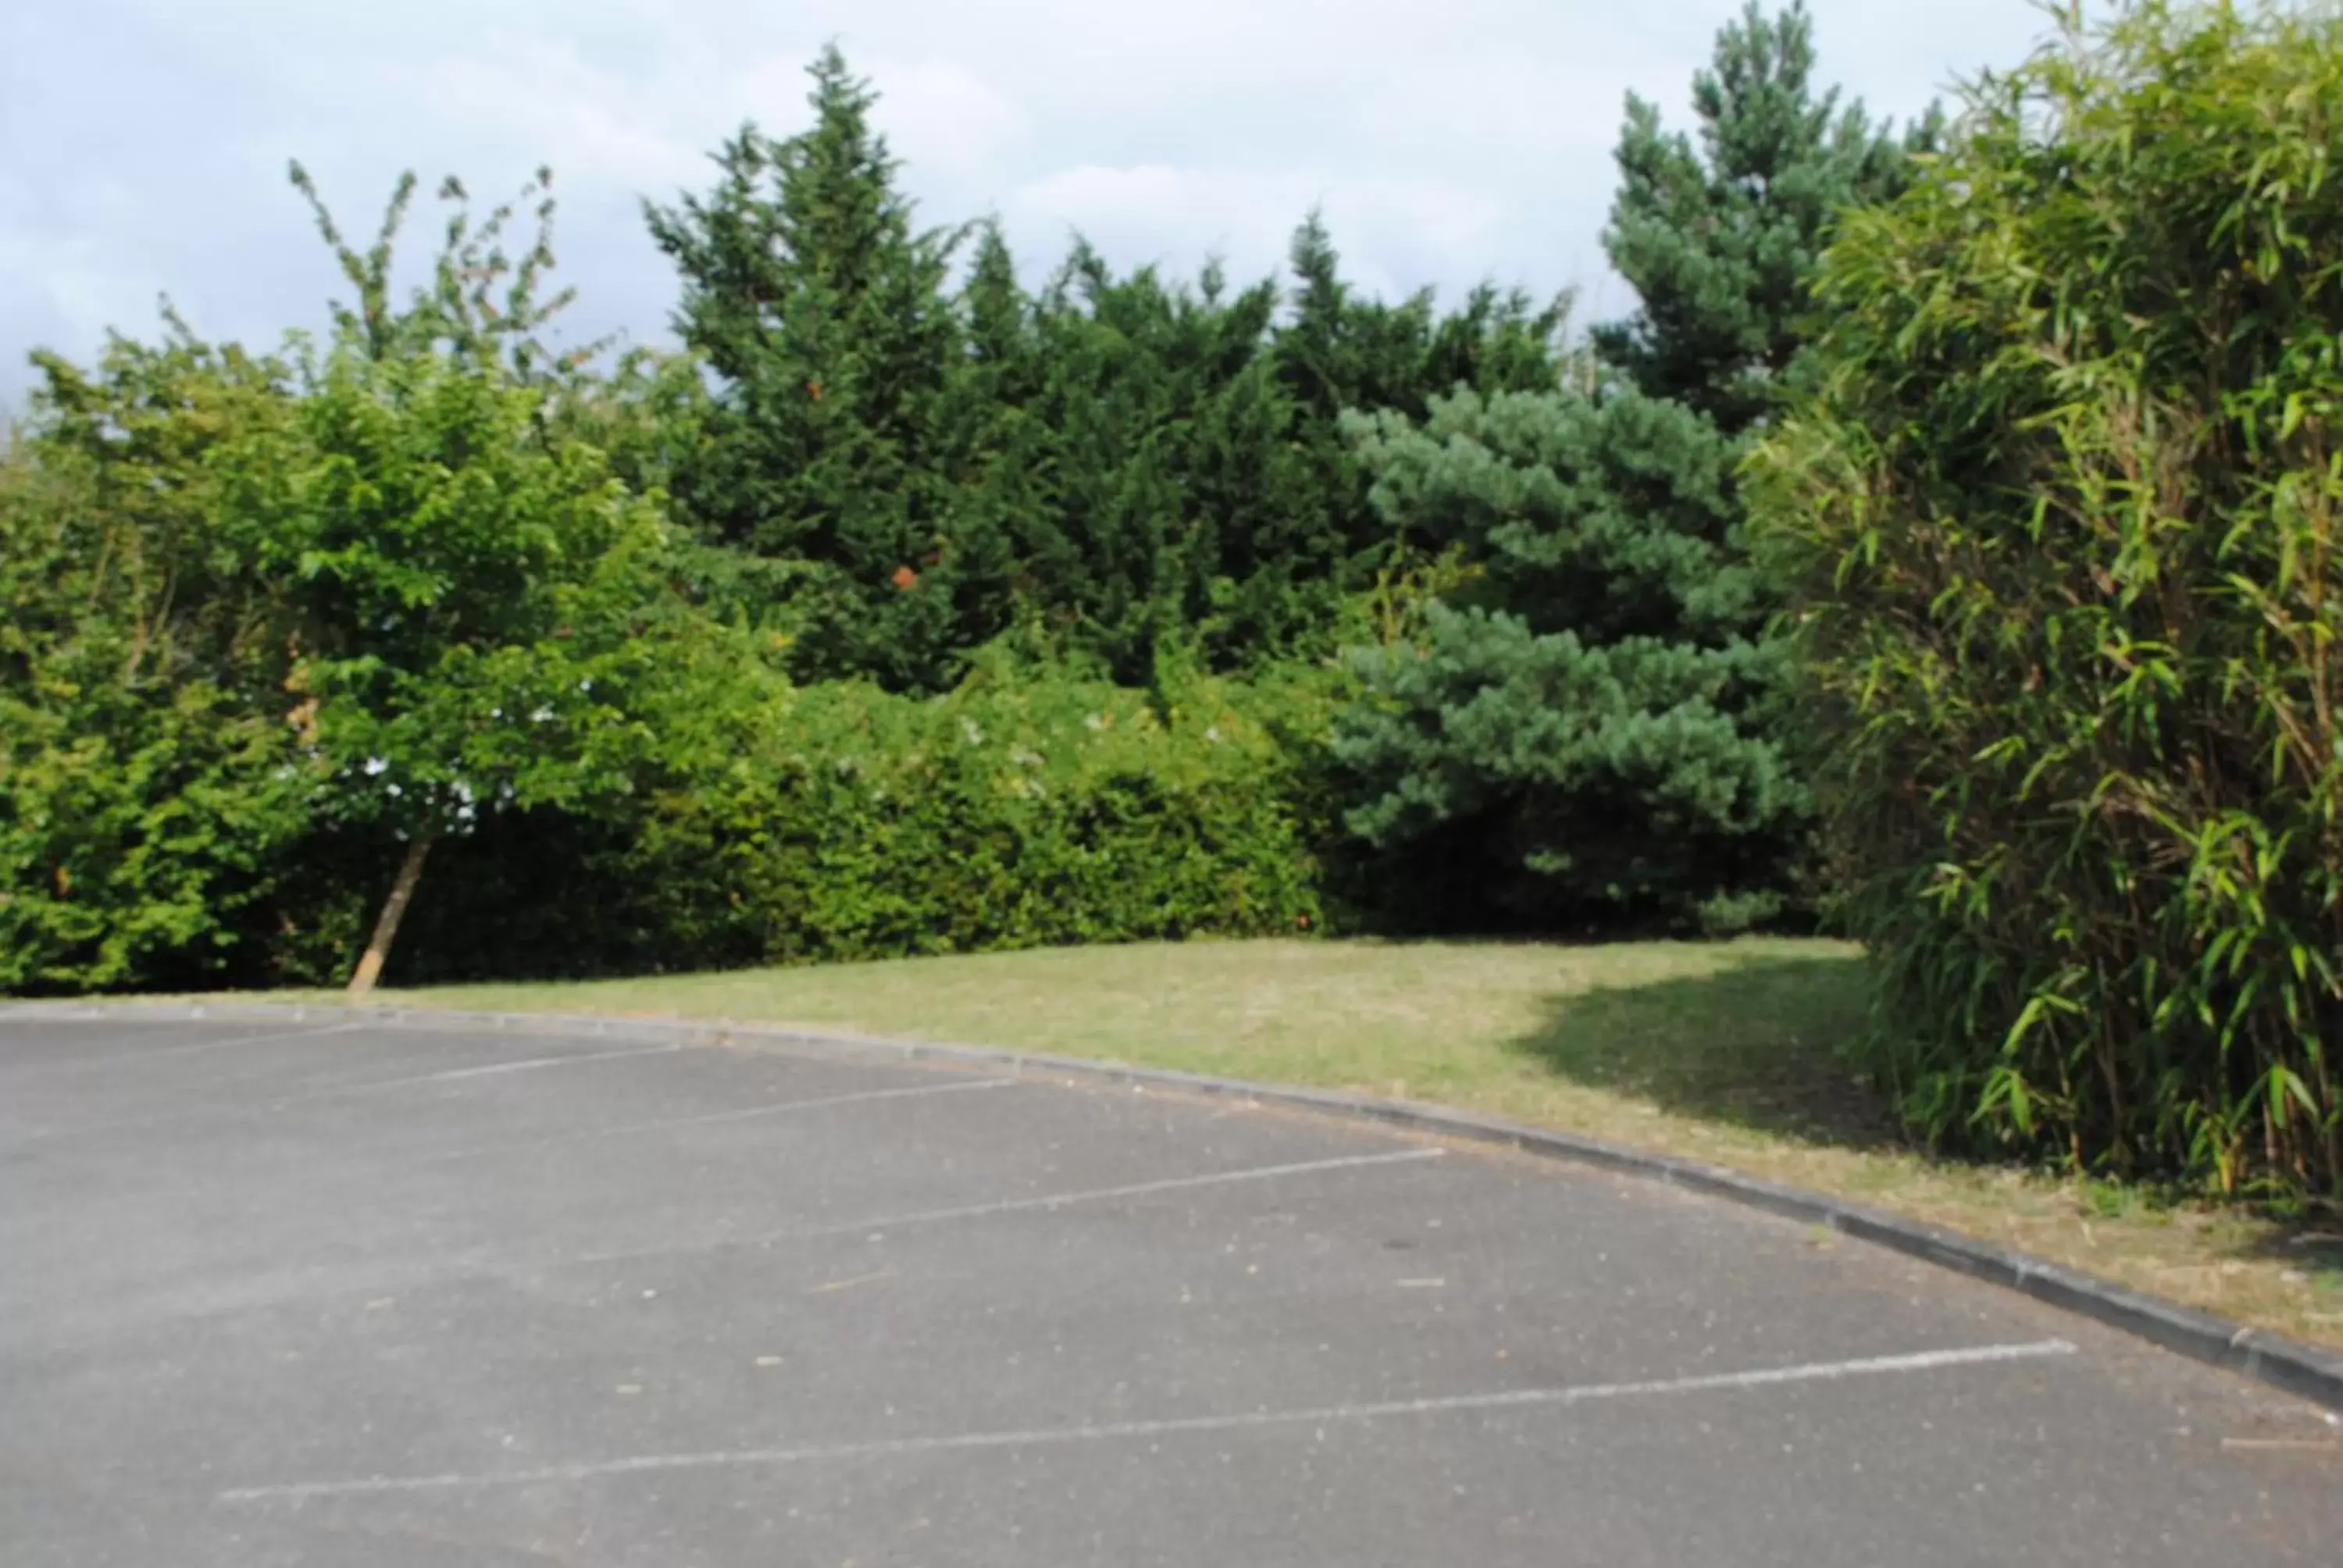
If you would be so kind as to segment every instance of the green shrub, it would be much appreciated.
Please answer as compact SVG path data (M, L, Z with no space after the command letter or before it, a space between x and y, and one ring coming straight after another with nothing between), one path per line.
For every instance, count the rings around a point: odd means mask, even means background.
M222 544L213 457L224 444L282 424L290 412L280 364L197 345L182 331L159 347L116 341L92 373L48 358L29 437L0 456L0 992L74 990L141 984L196 985L216 980L234 963L246 924L275 892L290 847L304 831L316 781L286 721L284 628L270 585Z
M2343 685L2343 23L2331 12L2146 5L1976 87L1952 150L1896 206L1849 218L1824 268L1818 392L1755 462L1765 549L1802 599L1796 620L1815 684L1816 760L1845 924L1874 949L1885 985L1876 1060L1919 1124L1944 1141L1990 1141L2118 1171L2188 1171L2220 1187L2343 1191L2343 1099L2333 1043L2343 1037L2343 738L2334 706Z
M309 784L297 770L279 726L236 710L209 685L191 683L148 703L106 685L69 687L57 681L37 706L2 690L0 695L0 993L77 991L133 984L197 986L225 974L238 937L237 917L272 895L285 869L285 854L305 827Z
M995 671L936 699L895 696L858 681L805 689L760 745L706 776L659 794L623 869L670 964L795 962L1113 940L1292 932L1320 922L1306 795L1256 696L1221 682L1194 682L1172 700L1069 676L1010 678Z

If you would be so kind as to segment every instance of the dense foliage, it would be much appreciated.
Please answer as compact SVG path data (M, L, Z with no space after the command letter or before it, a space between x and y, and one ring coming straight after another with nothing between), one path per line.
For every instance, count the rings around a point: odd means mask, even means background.
M1781 915L1798 896L1808 841L1806 789L1785 759L1785 650L1766 632L1772 603L1746 558L1735 469L1746 429L1777 402L1805 342L1807 276L1838 207L1891 193L1936 130L1933 117L1900 141L1813 85L1811 25L1798 6L1769 18L1753 4L1718 36L1715 62L1693 84L1701 142L1664 132L1655 108L1632 97L1618 156L1622 182L1604 243L1644 304L1638 316L1594 333L1604 357L1574 366L1571 384L1527 394L1435 399L1429 417L1352 415L1349 427L1375 483L1371 498L1399 544L1467 569L1417 639L1364 652L1356 662L1372 695L1343 719L1338 751L1355 770L1363 800L1350 821L1366 839L1426 868L1427 894L1413 902L1438 924L1733 931Z
M786 962L1209 934L1295 934L1322 920L1308 789L1294 779L1280 727L1324 718L1316 694L1185 680L1167 703L1107 682L1001 667L933 701L895 695L858 680L809 688L754 748L658 797L625 868L650 925L702 963Z
M1453 304L1363 295L1316 214L1296 229L1285 280L1117 271L1084 243L1030 287L996 225L927 227L902 192L872 94L832 48L813 63L808 127L781 138L747 124L718 150L713 185L644 211L679 276L678 355L557 344L548 174L481 217L452 180L445 238L418 290L395 297L392 261L417 186L402 181L372 242L352 243L297 166L293 176L349 286L327 338L255 357L178 331L159 349L120 342L95 377L55 361L0 497L10 551L3 981L14 989L277 979L371 978L406 920L397 974L557 972L1360 922L1539 929L1742 928L1790 901L1803 800L1768 729L1777 660L1759 635L1765 603L1740 553L1725 394L1745 401L1776 377L1830 204L1894 179L1901 150L1811 87L1806 22L1796 8L1729 27L1696 90L1704 155L1631 104L1613 248L1646 302L1606 364L1562 346L1566 307L1485 285ZM590 923L545 919L547 901L598 911Z
M223 488L204 460L215 448L279 428L292 417L282 364L203 347L180 332L157 348L116 342L94 373L46 360L48 388L36 430L0 458L0 990L192 983L220 963L238 925L277 887L287 849L307 831L310 781L285 715L283 648L269 585L219 547Z
M1443 316L1426 293L1393 304L1361 297L1342 282L1332 241L1313 217L1295 236L1292 299L1272 279L1234 289L1215 267L1190 285L1147 267L1120 276L1083 243L1038 290L1022 286L998 227L921 229L872 119L876 98L832 48L813 65L812 126L785 139L747 126L719 151L714 187L648 210L652 231L684 282L678 327L713 376L714 400L672 475L679 514L709 540L762 562L789 605L795 674L809 681L863 675L896 691L949 690L981 645L1014 629L1144 685L1164 658L1232 670L1330 650L1347 600L1388 564L1385 533L1335 426L1342 410L1363 406L1422 410L1429 397L1463 385L1500 391L1553 385L1561 309L1485 287Z
M1334 917L1322 852L1332 809L1293 737L1323 725L1334 695L1320 677L1242 684L1182 679L1160 699L1077 673L987 660L966 686L938 700L890 694L866 681L820 683L776 704L736 692L730 705L673 717L669 757L620 808L595 814L499 808L440 849L402 927L393 973L409 983L829 960L1097 940L1314 932ZM305 845L302 878L278 890L266 938L249 956L248 978L317 983L338 981L365 934L390 849L380 837L340 831Z
M1566 306L1486 285L1453 301L1363 295L1313 213L1275 278L1119 269L1081 240L1047 276L1022 280L997 224L930 226L903 193L875 95L833 48L815 61L806 128L729 137L709 186L644 210L678 276L677 353L559 343L547 176L481 216L452 180L441 248L405 297L390 283L412 179L361 249L294 170L351 294L270 352L208 343L178 321L85 367L45 357L30 417L0 453L0 990L196 985L604 972L1144 938L1354 929L1715 933L1824 915L1871 945L1885 983L1871 1060L1931 1137L2248 1190L2343 1187L2343 1095L2328 1043L2343 1017L2332 566L2343 235L2328 174L2343 85L2343 25L2318 14L2138 3L1971 93L1964 118L1887 128L1818 81L1807 15L1745 8L1692 85L1689 133L1630 98L1605 246L1637 308L1571 339Z
M2338 508L2343 508L2343 193L2331 174L2343 106L2343 27L2330 13L2149 5L1976 88L1956 144L1898 204L1849 219L1824 272L1818 390L1762 454L1765 535L1796 593L1801 647L1815 680L1817 763L1841 914L1881 961L1886 1010L1875 1050L1917 1121L1946 1141L1994 1141L2123 1170L2192 1170L2233 1191L2257 1182L2343 1191L2343 1084L2333 1053L2343 1027L2343 731L2337 729Z

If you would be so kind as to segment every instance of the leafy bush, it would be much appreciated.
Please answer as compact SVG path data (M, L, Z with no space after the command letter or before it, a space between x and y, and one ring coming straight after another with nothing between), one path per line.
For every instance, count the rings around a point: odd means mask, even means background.
M679 781L659 796L625 864L652 927L676 964L809 961L1093 941L1297 931L1319 921L1307 818L1272 722L1241 688L1196 681L1170 701L1065 674L1020 678L995 668L937 699L895 696L858 681L806 689L760 744L705 777Z
M313 780L284 721L282 628L268 586L219 546L217 482L206 464L222 445L281 426L290 414L280 364L198 346L183 332L156 348L116 342L92 374L50 360L30 437L0 462L0 992L205 982L233 960L242 925L277 888L287 849L305 830Z
M2333 1043L2343 1037L2343 740L2334 700L2342 685L2343 543L2343 186L2333 176L2343 111L2343 24L2330 12L2144 5L1976 88L1953 147L1899 203L1848 220L1825 266L1819 391L1755 462L1767 550L1801 597L1796 624L1815 678L1816 755L1844 920L1877 955L1885 995L1875 1059L1919 1124L1946 1142L1989 1141L2120 1171L2189 1171L2230 1191L2258 1184L2343 1191L2343 1093Z
M376 359L345 329L325 357L305 357L296 417L268 438L228 444L211 465L223 476L219 543L280 589L290 660L284 686L299 699L304 751L330 780L317 803L322 817L392 826L405 847L398 880L352 986L355 997L373 983L433 844L475 831L485 802L590 812L626 795L663 747L655 719L678 705L667 692L672 662L714 628L669 601L674 563L659 510L612 477L598 448L548 435L548 391L516 381L497 365L418 348Z
M296 337L278 357L203 344L175 316L160 346L116 339L94 372L46 357L28 437L0 455L0 988L29 990L307 978L357 956L351 901L378 899L388 866L405 862L369 951L378 968L430 844L567 812L576 831L528 839L541 855L580 837L586 819L630 797L636 774L684 769L711 751L710 717L769 702L776 687L748 632L717 625L678 590L688 568L651 498L628 489L588 436L618 437L632 467L655 474L662 461L643 433L675 390L639 361L611 380L545 355L532 335L549 312L532 298L548 255L541 241L515 266L495 245L502 213L476 232L459 212L427 287L397 310L387 298L390 245L414 186L402 181L372 252L350 251L320 203L317 219L360 292L322 351ZM558 858L489 881L540 889L575 876Z

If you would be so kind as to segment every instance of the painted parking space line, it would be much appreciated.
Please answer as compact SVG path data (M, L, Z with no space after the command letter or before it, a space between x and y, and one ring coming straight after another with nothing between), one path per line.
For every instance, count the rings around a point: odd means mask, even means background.
M417 1157L416 1164L439 1163L552 1145L658 1131L731 1123L845 1105L1018 1086L1018 1080L996 1078L966 1080L831 1094L693 1115L679 1116L478 1144Z
M1914 1374L2074 1355L2075 1344L2053 1339L1663 1379L1509 1390L1353 1404L822 1444L652 1454L510 1471L371 1477L259 1485L222 1490L215 1499L227 1504L296 1503L312 1499L575 1483L631 1475L729 1468L779 1466L980 1450L1080 1444L1178 1435L1325 1425L1640 1399L1657 1399L1873 1377Z
M156 1060L297 1040L348 1033L364 1027L357 1022L345 1022L303 1029L286 1030L144 1049L136 1038L111 1037L96 1044L129 1048L101 1057L84 1057L75 1053L91 1048L91 1041L64 1047L38 1063L44 1066L75 1066L91 1069L139 1065Z
M1015 1212L1053 1211L1061 1208L1180 1191L1353 1169L1439 1159L1446 1152L1438 1147L1421 1147L1368 1154L1337 1157L1156 1180L1136 1183L915 1211L872 1220L800 1230L783 1230L757 1240L779 1240L872 1232Z
M368 1081L352 1084L328 1086L285 1096L270 1097L267 1101L269 1109L327 1099L533 1071L590 1062L675 1054L690 1048L679 1043L595 1051L577 1051Z
M735 1248L767 1247L782 1241L855 1235L877 1237L888 1231L1018 1212L1042 1211L1168 1192L1272 1180L1332 1171L1382 1166L1440 1159L1447 1152L1439 1147L1421 1147L1362 1155L1347 1156L1161 1179L1141 1182L878 1216L807 1227L792 1227L695 1243L575 1255L562 1260L564 1266L587 1266L635 1261Z
M247 1116L327 1100L613 1060L672 1054L702 1048L676 1043L596 1051L581 1051L331 1085L288 1094L259 1096L247 1103L192 1107L133 1118L42 1128L0 1142L0 1153L53 1140L175 1124L220 1116Z

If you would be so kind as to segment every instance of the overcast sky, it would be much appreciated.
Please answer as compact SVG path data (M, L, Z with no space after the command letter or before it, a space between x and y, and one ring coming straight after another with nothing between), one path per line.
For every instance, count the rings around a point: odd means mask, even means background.
M540 162L553 165L561 198L560 276L582 291L571 330L661 339L674 285L642 231L638 199L705 183L705 153L746 117L783 134L806 121L804 65L832 37L884 95L878 115L929 221L1000 214L1030 277L1054 264L1077 229L1120 264L1157 259L1185 274L1214 252L1248 281L1276 266L1302 213L1321 204L1353 277L1386 294L1432 283L1450 296L1484 276L1545 292L1575 285L1596 318L1630 304L1599 250L1624 94L1636 89L1685 125L1689 80L1736 0L15 0L0 29L0 401L20 405L31 347L89 356L109 327L146 337L165 290L203 334L268 344L287 327L317 325L337 280L284 172L288 156L307 163L347 229L368 234L398 170L461 175L477 195L508 194ZM1815 0L1822 75L1901 121L1978 66L2015 64L2046 29L2030 0Z

